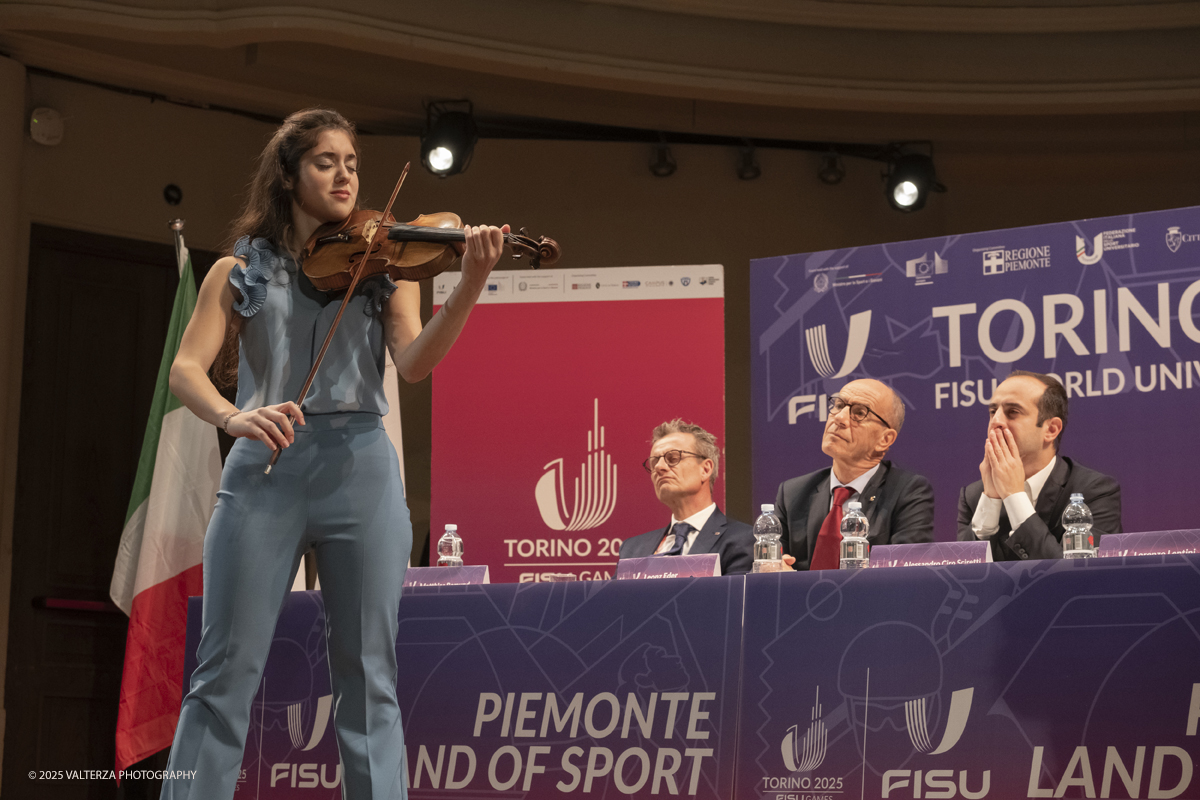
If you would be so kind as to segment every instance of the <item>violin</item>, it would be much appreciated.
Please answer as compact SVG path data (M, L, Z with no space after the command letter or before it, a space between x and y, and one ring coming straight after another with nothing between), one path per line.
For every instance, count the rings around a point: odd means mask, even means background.
M316 288L326 292L340 291L351 286L357 264L362 277L386 272L393 280L418 281L438 275L450 266L459 256L452 244L465 242L462 220L455 214L447 212L423 215L406 224L397 223L392 215L370 210L354 211L345 221L326 224L315 231L303 247L303 270ZM527 255L533 268L555 263L562 253L556 241L544 236L535 239L522 228L519 233L504 233L504 243L511 248L515 260ZM368 244L377 239L367 254Z
M302 252L304 272L318 290L330 292L345 289L345 294L296 401L297 406L303 404L357 284L366 276L385 272L394 280L415 281L438 275L459 257L452 244L466 242L461 219L453 213L424 215L407 224L397 224L390 211L411 167L406 164L388 202L383 211L355 211L344 221L324 225L316 230L306 243ZM535 241L522 229L520 234L505 234L504 239L517 259L528 252L533 268L558 260L560 248L554 240L543 237ZM276 449L263 472L270 474L283 449ZM385 238L378 236L382 229L388 230Z

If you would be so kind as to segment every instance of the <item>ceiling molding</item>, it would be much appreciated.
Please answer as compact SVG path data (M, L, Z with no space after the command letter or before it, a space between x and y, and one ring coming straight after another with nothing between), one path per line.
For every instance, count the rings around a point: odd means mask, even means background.
M528 82L530 92L548 84L620 94L774 108L851 112L1023 116L1200 110L1200 67L1193 38L1176 32L1135 33L1116 41L1113 33L1035 37L920 34L908 43L916 57L901 70L877 51L885 33L837 32L832 44L819 31L798 27L793 31L754 22L727 23L651 9L734 8L713 0L599 0L595 3L551 3L560 14L534 26L489 18L458 25L457 11L471 7L498 13L488 0L448 0L436 23L416 24L402 14L410 4L365 0L354 14L319 5L196 8L196 4L104 1L0 2L0 43L19 60L48 69L169 92L180 87L208 96L259 98L254 107L286 108L301 96L327 102L339 96L337 86L321 85L310 64L299 64L312 84L304 95L257 87L251 74L240 82L155 64L149 48L128 47L128 56L115 56L111 43L230 49L243 45L276 42L305 42L333 49L350 65L363 52L394 60ZM802 0L797 6L872 8L949 10L944 6ZM748 9L783 9L789 0L749 0ZM664 20L674 26L661 47L649 47ZM721 35L731 39L730 53L713 53L710 42ZM110 45L89 56L82 36ZM1149 8L1200 7L1200 3L1154 3ZM1071 11L1131 8L1094 3ZM55 36L76 36L76 46L52 44ZM960 6L959 11L982 12L988 8ZM386 7L396 20L373 13ZM523 0L512 7L537 5L538 0ZM368 102L360 110L375 115Z
M203 108L206 104L231 106L282 118L297 109L326 103L327 99L315 94L280 91L248 83L218 79L203 75L161 67L148 70L146 63L120 58L39 38L0 34L0 46L16 60L28 66L37 67L100 83L159 93L185 105L193 105ZM339 106L347 116L353 119L376 120L387 118L393 110L361 104L347 103Z
M963 3L856 2L852 0L575 0L642 10L779 24L864 30L957 33L1076 33L1157 30L1185 27L1200 27L1200 2L1089 3L1067 2L1033 4Z

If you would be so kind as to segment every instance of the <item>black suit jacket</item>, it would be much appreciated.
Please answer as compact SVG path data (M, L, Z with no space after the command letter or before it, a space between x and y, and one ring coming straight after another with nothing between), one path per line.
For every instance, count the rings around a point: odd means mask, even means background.
M1035 513L1013 532L1005 508L1001 510L998 532L991 539L993 561L1031 559L1062 558L1061 540L1064 532L1061 517L1069 502L1070 493L1081 492L1093 516L1093 535L1096 546L1104 533L1122 533L1120 486L1114 478L1080 465L1060 455L1036 500ZM961 490L958 511L958 540L971 542L976 539L971 523L983 491L982 481L976 481Z
M698 534L688 554L719 553L722 575L749 573L752 565L754 538L750 526L742 522L727 518L717 507ZM652 556L669 529L665 528L652 531L630 538L622 543L619 553L619 559Z
M894 466L886 459L858 497L869 523L868 542L872 545L929 542L933 537L934 503L932 486L925 477ZM779 487L775 509L783 523L783 552L796 558L795 570L808 570L822 523L829 513L831 500L831 467L783 482Z

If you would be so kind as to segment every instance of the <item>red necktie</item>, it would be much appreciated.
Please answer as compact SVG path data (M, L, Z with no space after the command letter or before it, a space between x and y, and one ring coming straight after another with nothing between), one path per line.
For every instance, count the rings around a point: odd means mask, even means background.
M810 563L809 570L836 569L840 567L840 544L842 540L840 526L843 516L843 505L855 491L851 487L839 486L833 491L833 504L821 527Z

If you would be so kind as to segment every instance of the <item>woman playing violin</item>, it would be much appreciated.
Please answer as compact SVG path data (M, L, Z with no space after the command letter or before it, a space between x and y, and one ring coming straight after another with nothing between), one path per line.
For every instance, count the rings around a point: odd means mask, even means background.
M405 798L402 727L395 690L398 601L413 538L396 455L381 422L387 408L383 385L385 346L406 381L420 381L442 360L458 336L500 254L507 227L466 227L460 284L423 329L417 283L393 284L384 274L364 278L353 295L310 391L299 406L294 401L339 305L314 289L293 258L319 226L345 219L358 206L358 156L355 128L337 112L313 108L289 116L262 152L242 216L234 223L235 246L209 271L171 371L171 390L194 414L238 438L225 463L217 502L204 543L203 631L189 693L184 699L168 770L195 774L190 780L165 780L162 797L204 800L233 797L247 735L251 702L257 691L279 613L304 551L315 548L324 602L344 798ZM208 375L231 326L240 324L237 404L225 401ZM263 471L276 448L288 449L269 475Z

